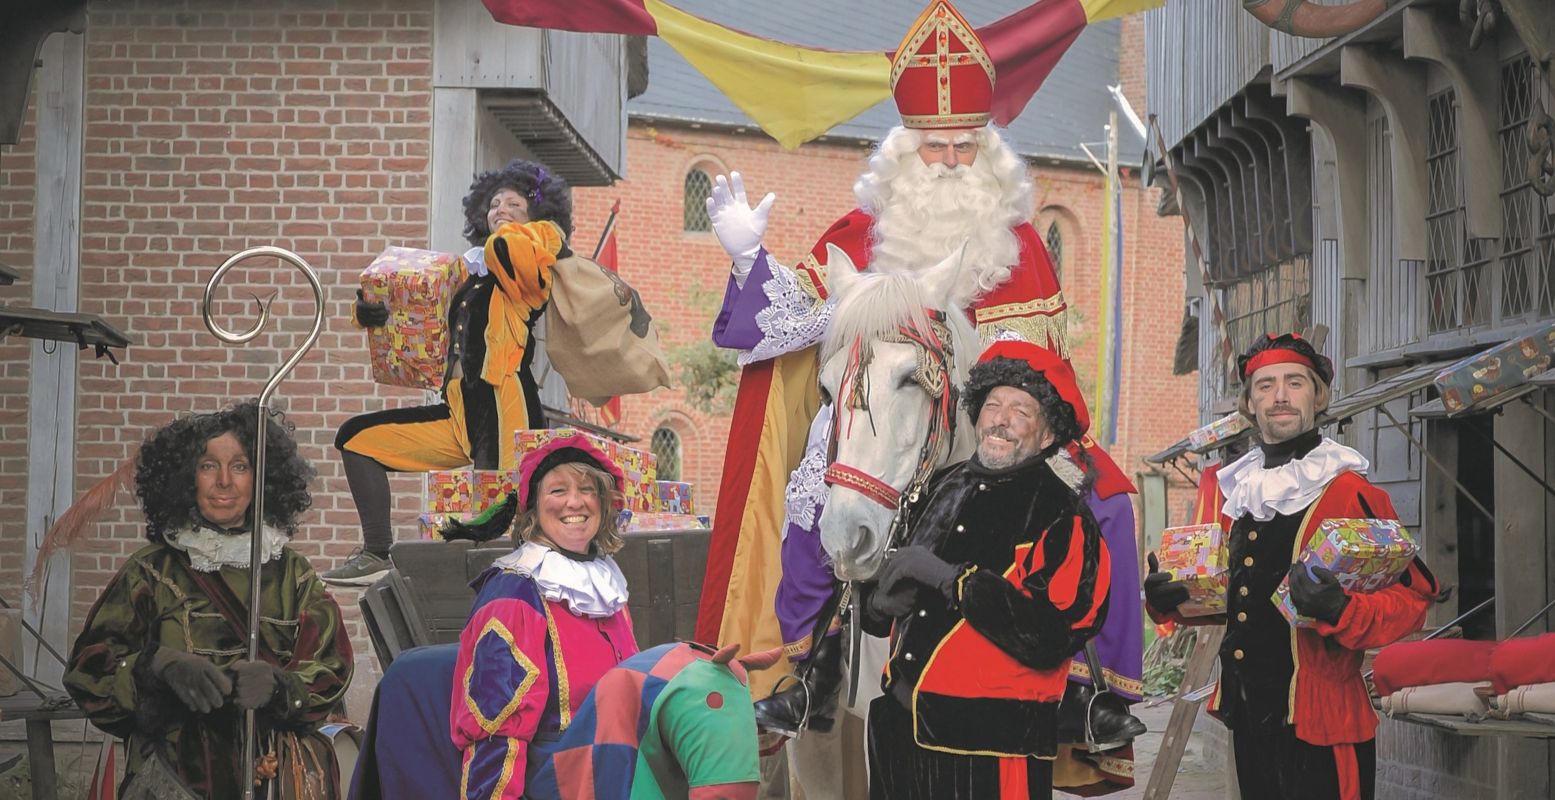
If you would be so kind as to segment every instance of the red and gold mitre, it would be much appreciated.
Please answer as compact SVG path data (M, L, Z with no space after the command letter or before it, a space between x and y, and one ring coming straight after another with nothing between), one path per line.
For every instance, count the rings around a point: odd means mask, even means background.
M947 0L934 0L921 14L895 52L892 61L891 81L893 94L905 127L923 129L980 127L989 121L995 76L993 63L974 29Z

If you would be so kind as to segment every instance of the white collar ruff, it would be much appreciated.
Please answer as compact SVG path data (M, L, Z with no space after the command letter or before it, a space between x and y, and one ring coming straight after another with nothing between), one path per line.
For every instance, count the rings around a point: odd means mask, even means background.
M472 247L463 254L463 259L468 274L478 276L484 276L488 274L488 269L484 260L484 247Z
M562 602L576 615L592 618L604 618L614 614L627 605L628 595L625 577L613 559L605 554L585 561L573 559L546 546L532 542L526 542L513 552L494 561L493 565L497 568L531 578L540 587L543 597L554 602Z
M1241 458L1220 470L1216 476L1226 499L1221 513L1233 520L1250 513L1257 521L1266 521L1278 514L1296 514L1314 502L1333 479L1343 472L1351 471L1364 475L1369 468L1369 461L1357 451L1324 437L1319 444L1304 456L1273 468L1264 468L1264 451L1256 446Z
M192 568L201 572L215 572L225 566L249 568L251 563L251 536L245 533L224 533L201 526L166 532L163 537L168 545L187 554ZM268 563L278 558L289 539L285 533L266 524L262 529L261 563Z

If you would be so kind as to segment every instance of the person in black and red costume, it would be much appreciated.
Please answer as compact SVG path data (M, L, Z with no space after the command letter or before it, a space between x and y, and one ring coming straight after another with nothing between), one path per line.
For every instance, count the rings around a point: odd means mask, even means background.
M1329 406L1333 364L1296 334L1264 335L1237 361L1243 387L1238 409L1255 423L1260 443L1241 458L1221 468L1216 477L1225 498L1224 517L1230 520L1228 600L1225 616L1183 619L1175 610L1188 596L1186 587L1157 570L1153 555L1145 585L1147 612L1156 620L1228 626L1220 651L1220 681L1209 708L1232 732L1238 784L1243 797L1275 800L1325 798L1360 800L1374 797L1376 719L1360 670L1364 650L1389 644L1419 629L1441 587L1417 557L1396 585L1372 593L1350 594L1327 569L1315 568L1311 577L1297 561L1325 518L1398 518L1388 495L1363 477L1370 464L1361 454L1321 435L1315 418ZM1269 598L1288 574L1295 609L1317 621L1315 627L1293 627Z
M1052 465L1067 444L1080 438L1088 427L1088 412L1069 363L1053 352L1023 341L996 341L970 371L964 394L979 444L973 458L935 474L921 513L909 523L908 544L887 557L875 583L863 585L864 628L873 635L891 634L891 657L883 681L884 695L871 702L868 720L870 796L876 800L919 800L1052 797L1053 764L1058 752L1058 705L1065 692L1071 658L1106 622L1111 584L1110 552L1084 495L1056 474ZM1081 465L1090 479L1096 471L1082 456Z

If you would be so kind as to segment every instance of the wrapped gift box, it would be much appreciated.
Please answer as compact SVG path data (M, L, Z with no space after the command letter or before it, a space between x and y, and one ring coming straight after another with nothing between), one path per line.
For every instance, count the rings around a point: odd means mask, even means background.
M625 524L625 531L631 532L705 529L710 527L707 517L687 514L656 512L632 512Z
M467 468L432 471L427 473L427 489L428 499L426 511L430 513L466 513L474 510L472 478L471 471Z
M514 488L514 476L507 471L493 470L471 470L471 482L473 497L473 506L471 510L478 513L503 500Z
M1250 424L1246 417L1238 412L1234 412L1193 431L1188 436L1191 449L1196 450L1201 450L1232 437L1246 430Z
M1226 608L1226 591L1228 576L1228 556L1224 534L1219 522L1199 525L1173 527L1163 530L1159 554L1160 569L1171 574L1174 580L1186 583L1190 598L1177 609L1185 617L1223 613Z
M584 436L593 445L614 460L623 469L625 480L625 510L637 512L652 512L657 498L656 475L656 457L650 453L627 447L616 442L578 429L562 427L558 428L518 430L515 435L518 458L522 459L524 454L540 447L556 438L570 436Z
M462 521L467 521L476 515L465 512L455 513L427 512L420 515L419 519L420 525L420 539L425 540L433 540L438 541L442 540L441 530L451 518L456 518Z
M387 303L390 318L383 328L368 329L368 342L373 378L379 383L416 388L439 389L442 385L449 343L447 312L452 296L465 277L461 261L453 255L401 247L389 247L362 272L361 283L365 299Z
M1347 590L1357 593L1376 591L1396 583L1418 552L1418 545L1399 522L1392 520L1358 519L1330 519L1322 522L1316 535L1317 543L1302 554L1300 561L1309 570L1320 566L1329 569ZM1312 626L1314 621L1297 613L1289 594L1289 576L1281 582L1272 599L1287 619L1297 626Z
M656 501L654 511L665 513L686 514L695 515L695 506L692 495L692 488L691 483L666 481L656 481Z
M1455 412L1488 398L1518 387L1535 375L1549 370L1555 357L1555 323L1531 335L1508 342L1450 365L1436 376L1434 381L1439 389L1444 406L1450 412Z

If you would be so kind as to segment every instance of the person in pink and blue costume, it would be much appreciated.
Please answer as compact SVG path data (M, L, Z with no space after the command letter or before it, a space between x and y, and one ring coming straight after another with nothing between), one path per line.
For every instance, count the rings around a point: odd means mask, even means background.
M523 456L516 485L520 515L515 525L523 545L499 559L471 583L477 598L458 644L409 649L391 664L375 695L366 748L354 779L351 798L452 797L511 800L525 796L527 780L545 765L593 687L607 671L638 652L627 607L627 583L611 556L624 543L616 525L624 484L622 468L582 437L560 437Z

